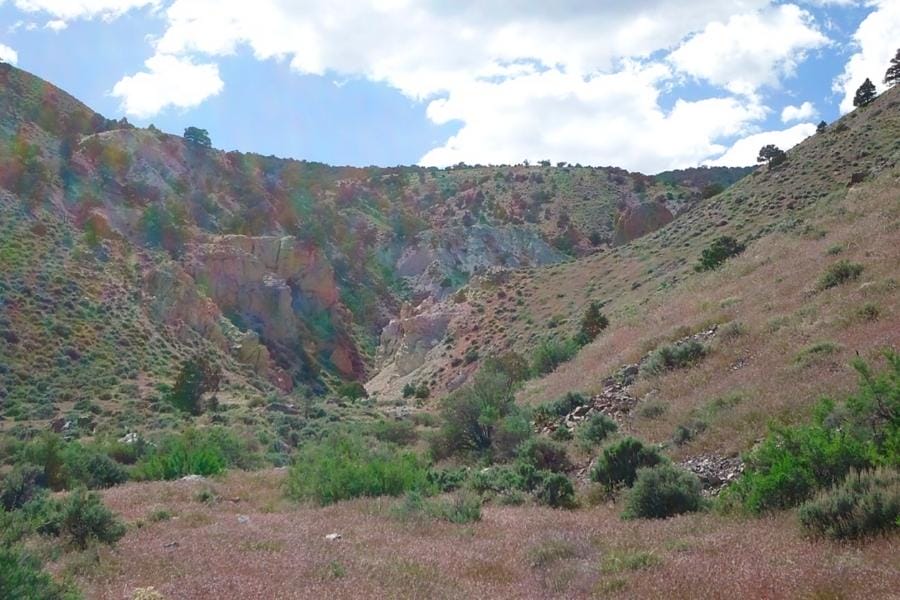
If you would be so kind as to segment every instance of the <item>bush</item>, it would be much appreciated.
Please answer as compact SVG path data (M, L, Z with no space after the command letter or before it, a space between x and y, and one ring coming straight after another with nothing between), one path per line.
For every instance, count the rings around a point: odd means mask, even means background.
M815 410L814 424L789 427L773 427L758 448L746 457L744 475L721 496L725 506L738 505L753 512L792 507L810 499L819 489L834 487L852 471L869 469L881 465L896 468L900 463L900 354L888 350L885 354L889 366L880 373L873 372L866 363L858 359L852 364L859 374L859 389L840 406L827 399L821 401Z
M25 464L16 466L0 483L0 505L7 511L17 510L36 497L41 491L44 475L43 469L35 465Z
M609 490L619 486L631 487L635 480L638 468L652 467L664 462L664 457L654 448L646 446L639 440L632 437L628 437L604 449L591 474L592 480L602 484Z
M695 270L700 271L706 271L715 269L728 259L741 253L745 250L745 246L732 237L727 236L723 236L714 240L709 247L703 250Z
M578 346L576 342L572 340L561 341L559 340L546 340L537 347L534 352L532 362L532 370L538 375L544 375L554 371L557 367L573 358L578 350Z
M575 504L575 495L573 486L570 480L565 476L559 473L552 473L545 477L536 490L535 495L539 503L555 508L572 508Z
M565 448L559 444L543 438L531 438L520 445L517 451L517 459L521 462L532 466L539 471L544 470L555 472L563 472L571 467Z
M794 507L810 498L817 489L837 483L852 469L866 467L869 463L865 446L858 440L841 432L815 425L811 426L773 429L759 447L746 458L744 476L727 492L737 496L746 509L756 513L768 510Z
M440 492L445 493L454 491L463 486L469 475L467 469L462 468L458 469L429 469L426 476L429 486Z
M579 393L575 392L568 392L565 396L551 402L540 405L534 409L533 414L534 421L540 424L548 424L557 421L559 418L564 417L580 406L586 405L588 401L586 397Z
M601 413L595 413L580 426L577 431L578 438L586 445L593 446L602 443L610 434L617 432L617 425L612 419Z
M821 277L818 283L819 290L823 290L838 286L844 283L858 279L864 269L863 265L845 260L842 260L829 266Z
M357 381L352 382L345 382L338 386L337 391L337 395L342 398L346 398L352 401L356 401L364 398L368 398L368 394L363 384Z
M425 488L427 482L427 470L418 457L412 453L385 448L371 448L366 446L360 438L335 434L318 443L309 443L300 449L289 472L287 483L288 494L295 499L311 499L322 505L363 496L396 496L408 491Z
M860 538L888 532L900 528L900 472L895 469L880 469L875 471L851 472L842 482L831 489L820 493L812 500L801 506L799 515L802 526L810 533L839 540Z
M693 365L704 357L708 351L704 345L694 339L675 344L663 346L654 351L641 367L641 372L646 375L655 376L674 369L683 368Z
M106 544L114 544L125 535L125 527L109 509L105 507L97 494L82 489L78 489L70 494L61 504L61 533L67 537L73 545L82 550L86 548L90 542L95 541Z
M240 439L233 433L223 428L215 427L203 430L188 430L182 434L169 437L163 442L158 450L146 457L137 465L133 474L135 478L147 480L167 480L176 479L188 475L197 475L208 476L220 473L230 466L241 468L251 468L258 465L259 457Z
M374 427L374 435L379 441L391 443L401 446L407 446L415 443L418 437L415 427L412 422L405 420L394 420L382 420L377 422Z
M4 598L28 600L75 600L82 596L73 590L68 590L56 584L48 574L42 570L39 561L17 548L0 546L0 590Z
M627 496L624 517L629 518L664 518L683 513L697 511L701 505L701 485L699 479L692 473L668 464L662 464L651 468L642 468L638 470L634 485Z
M463 524L481 521L481 499L474 495L466 493L455 494L451 501L439 499L429 500L425 499L419 491L409 491L399 505L394 508L392 512L395 517L404 521L424 517L443 520L457 524Z
M472 383L448 396L442 401L441 408L442 427L439 433L431 441L432 454L438 459L458 453L481 455L493 454L503 458L511 456L517 446L531 435L530 425L514 404L514 386L505 374L482 368L474 378Z
M108 488L125 482L128 478L128 473L124 468L98 449L94 447L87 447L75 442L68 445L63 452L64 463L68 481L66 486L82 485L90 489Z

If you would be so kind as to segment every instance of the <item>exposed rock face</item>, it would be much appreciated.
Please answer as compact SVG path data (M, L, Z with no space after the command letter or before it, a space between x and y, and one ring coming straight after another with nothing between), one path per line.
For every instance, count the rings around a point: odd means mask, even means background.
M616 225L614 240L615 245L624 244L663 227L674 219L673 214L661 202L647 202L629 207L622 212Z
M521 268L554 264L565 260L567 256L546 243L537 231L529 228L516 226L495 227L482 225L477 225L470 227L454 227L438 230L431 230L421 233L413 244L407 247L397 261L398 274L411 280L413 290L420 295L430 295L440 300L455 291L471 277L493 267L508 268Z
M390 321L383 331L376 361L379 373L366 385L369 393L383 393L388 390L395 391L411 380L410 375L427 362L432 353L440 351L440 342L445 338L449 325L454 319L463 318L470 313L471 309L468 305L436 301L432 298L428 298L416 307L404 306L399 317Z
M361 377L365 372L365 366L354 344L344 332L344 314L339 303L339 296L332 268L320 251L291 237L226 235L209 237L206 241L190 247L185 260L187 270L226 315L239 317L247 326L259 332L262 339L290 349L304 348L310 352L324 352L344 376ZM312 345L305 319L310 316L327 321L334 332L331 339L318 339Z
M144 305L154 319L171 327L174 332L184 339L190 331L196 332L222 349L229 352L240 362L251 366L255 372L284 391L289 391L293 388L290 376L277 366L255 332L240 330L222 316L218 306L209 298L200 294L193 279L177 265L169 264L150 269L144 276Z

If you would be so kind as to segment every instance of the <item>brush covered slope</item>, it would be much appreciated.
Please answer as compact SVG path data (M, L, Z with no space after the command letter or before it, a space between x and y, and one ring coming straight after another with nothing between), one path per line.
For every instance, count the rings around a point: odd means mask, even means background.
M155 386L171 384L185 356L203 350L225 369L229 390L220 400L247 403L262 394L290 394L296 386L320 394L347 381L365 381L378 369L377 348L385 325L402 314L404 304L446 300L477 273L558 264L652 231L694 206L708 186L731 182L747 172L742 169L700 169L654 178L619 170L575 166L459 167L445 170L417 168L347 168L210 149L175 136L104 118L53 86L6 64L0 66L0 169L4 210L2 262L4 357L0 388L14 407L7 418L58 417L71 403L95 401L102 385L104 395L144 403ZM66 291L59 289L60 271L74 273ZM67 376L53 375L50 365L60 365Z

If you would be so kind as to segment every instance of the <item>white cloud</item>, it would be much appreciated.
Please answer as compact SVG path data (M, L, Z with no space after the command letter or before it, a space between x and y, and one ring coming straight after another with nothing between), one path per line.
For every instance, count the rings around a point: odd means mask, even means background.
M807 101L798 106L788 105L782 110L781 117L781 121L784 123L807 120L818 117L818 112L815 107L811 102Z
M705 80L739 94L751 94L764 85L776 85L781 78L792 75L807 51L825 46L829 41L815 26L809 13L794 5L786 4L772 10L734 15L725 22L710 22L701 33L690 38L670 55L671 62L681 71L696 78Z
M816 126L810 123L803 123L781 131L772 131L753 134L743 138L734 143L720 158L704 163L713 166L746 166L756 164L756 159L762 146L773 144L784 150L788 150L816 132Z
M65 29L68 27L68 23L65 20L57 19L49 21L45 24L45 29L50 29L57 32Z
M871 3L877 8L863 20L853 37L857 50L850 58L842 74L835 80L834 91L844 94L840 105L841 113L850 112L853 108L853 101L856 91L866 78L870 78L879 90L884 90L883 79L891 58L893 58L900 44L900 0L876 0Z
M159 6L161 0L14 0L15 7L27 12L45 12L55 17L59 20L68 21L80 18L90 19L98 17L108 20L116 18L133 9L150 6L154 7Z
M0 61L15 65L18 61L18 53L12 48L3 44L0 44Z
M443 165L461 162L489 164L516 162L523 159L613 165L653 172L697 163L726 150L714 139L744 133L751 122L764 117L765 109L756 103L730 98L713 98L692 102L678 100L671 111L663 111L659 105L659 83L670 75L668 68L660 64L643 67L632 64L617 73L585 79L556 70L534 73L500 82L478 81L456 87L447 98L431 102L426 113L437 124L459 119L465 125L442 146L428 152L420 162L427 165Z
M222 91L224 84L219 75L218 65L212 64L194 64L190 59L164 55L157 55L146 61L147 71L123 78L113 87L112 95L121 99L123 108L128 115L143 118L155 115L166 107L189 108L196 106L208 98L216 95Z

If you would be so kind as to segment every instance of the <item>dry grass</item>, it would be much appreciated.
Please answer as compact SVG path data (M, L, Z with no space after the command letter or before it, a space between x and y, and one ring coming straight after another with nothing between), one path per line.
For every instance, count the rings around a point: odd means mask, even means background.
M461 527L438 522L415 528L391 518L382 499L345 502L324 509L281 504L280 471L256 473L234 472L212 484L221 497L241 500L202 504L194 498L202 483L186 482L131 484L105 492L105 501L131 523L164 504L177 518L132 528L113 553L104 553L92 568L69 569L90 599L126 599L135 589L152 586L167 599L238 598L467 598L478 597L529 598L539 597L584 598L596 596L666 598L801 598L830 593L836 597L887 598L900 586L897 538L878 539L862 546L805 541L791 514L741 522L703 513L660 521L620 521L617 507L607 506L566 512L534 507L487 507L482 522ZM204 523L186 523L185 514L206 514ZM335 531L342 534L340 542L325 541L324 536Z

